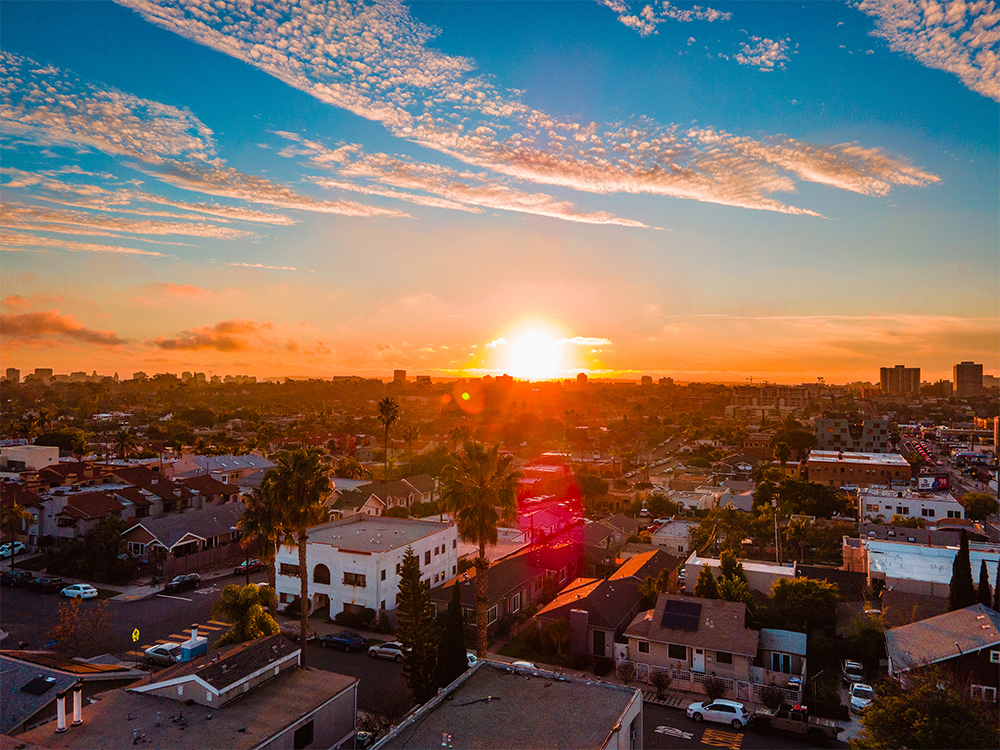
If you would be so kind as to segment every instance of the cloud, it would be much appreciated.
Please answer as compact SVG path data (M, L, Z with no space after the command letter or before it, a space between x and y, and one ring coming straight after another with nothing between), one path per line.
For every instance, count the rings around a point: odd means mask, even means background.
M242 262L229 262L224 264L228 266L272 270L294 271L298 271L299 269L295 267L277 266L266 265L258 263L253 264Z
M658 3L640 4L629 3L624 0L597 0L598 3L607 7L616 13L619 21L626 26L633 29L642 37L657 34L656 27L666 19L682 22L705 21L709 22L730 20L731 14L708 8L702 8L696 5L689 9L681 9L673 6L667 1Z
M501 337L493 340L485 344L485 348L494 349L500 346L504 346L508 343L505 339Z
M0 314L0 336L11 343L29 343L47 339L66 340L81 343L105 346L118 346L128 343L125 339L119 338L114 332L89 329L69 315L63 315L57 310L17 314Z
M598 347L611 345L612 343L609 339L605 338L591 337L580 337L579 336L566 339L558 343L567 343L582 346Z
M165 283L157 283L156 286L163 290L164 293L173 298L194 298L206 296L212 294L209 290L189 284L179 284L169 282Z
M43 294L36 294L26 299L20 295L10 295L0 300L0 307L12 311L28 310L40 304L58 304L63 302L62 298L53 295Z
M155 257L161 258L174 257L157 252L135 248L79 242L32 235L0 229L0 249L10 251L17 251L32 248L41 248L50 247L71 252L111 253Z
M662 314L662 310L660 306L654 303L647 303L643 309L644 314L652 316L658 316Z
M787 40L775 40L754 36L750 36L751 43L741 42L740 51L734 58L742 65L756 66L762 71L768 72L776 68L783 69L789 58L786 53L788 48Z
M907 54L926 67L955 74L967 88L996 101L1000 100L1000 10L992 0L940 2L936 0L909 2L902 0L854 0L853 5L875 20L875 28L870 34L888 41L891 49Z
M262 342L261 333L274 329L274 323L262 322L250 319L230 319L211 326L189 329L172 338L161 337L155 338L155 346L165 350L216 350L222 352L233 352L259 348Z
M351 1L292 3L277 11L268 4L170 3L151 0L117 0L156 25L248 63L319 100L383 124L393 135L452 157L477 168L523 182L558 186L595 194L653 194L753 209L816 216L816 211L787 205L772 196L777 192L794 192L797 180L809 180L810 171L787 172L777 162L757 159L750 150L731 151L721 141L708 148L679 125L657 123L647 118L604 124L564 120L526 106L519 92L498 89L487 76L475 74L473 61L434 50L429 43L438 31L415 20L401 1L387 0L369 5ZM649 6L654 18L670 9L680 20L722 20L723 15L700 9L704 19L662 4ZM763 51L760 66L778 65L784 53ZM817 144L810 153L836 162L840 155ZM797 149L797 141L773 137L762 143ZM854 169L867 169L866 159L859 156L852 161ZM894 159L879 151L879 161ZM840 186L836 179L823 184Z

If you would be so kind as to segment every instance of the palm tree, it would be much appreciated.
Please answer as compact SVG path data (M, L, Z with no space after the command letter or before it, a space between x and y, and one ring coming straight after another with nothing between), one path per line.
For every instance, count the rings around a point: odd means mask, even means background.
M222 621L233 623L232 627L216 642L215 647L256 640L260 638L278 634L280 630L278 625L271 615L264 611L263 604L272 605L274 598L274 589L265 590L253 584L242 586L230 584L223 589L212 610L212 617Z
M265 563L268 571L268 582L272 591L276 591L276 569L275 562L276 546L285 533L284 524L284 513L275 490L274 477L270 476L245 499L245 510L238 522L238 527L245 545L249 545L251 539L256 539L258 553ZM269 604L271 614L275 614L275 604L272 600Z
M15 566L16 556L14 551L18 533L27 525L35 521L35 516L24 507L15 502L11 504L0 507L0 526L5 542L11 544L11 567Z
M302 652L299 665L305 666L305 649L309 610L308 573L306 554L309 527L317 525L327 520L327 513L323 503L331 492L330 467L321 460L321 451L314 449L308 450L301 448L280 454L277 459L277 466L264 475L273 479L275 496L282 501L284 513L285 544L297 544L300 585L300 620Z
M134 437L128 429L122 429L115 435L115 451L118 458L127 459L128 455L130 449L136 446L136 442Z
M369 472L355 456L347 456L337 459L336 466L335 475L342 478L359 480L369 476Z
M378 421L384 425L384 437L385 467L384 480L388 481L388 436L390 427L398 421L400 413L399 403L393 398L387 396L378 402L377 406L378 412Z
M513 456L499 454L499 444L489 448L478 442L465 442L464 455L454 457L456 462L446 468L442 505L456 519L459 535L463 540L479 544L479 554L476 560L476 602L477 654L484 659L487 651L487 590L489 562L486 556L486 546L497 543L497 528L500 523L516 524L517 485L520 474L513 465Z
M782 478L785 478L785 469L787 462L791 456L791 448L785 441L780 441L773 446L773 455L780 462Z

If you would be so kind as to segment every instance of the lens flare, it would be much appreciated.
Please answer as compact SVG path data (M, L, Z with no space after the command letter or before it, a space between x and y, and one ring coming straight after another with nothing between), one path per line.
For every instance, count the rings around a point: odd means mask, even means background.
M507 371L514 377L531 380L543 380L558 377L563 369L563 343L550 334L542 330L529 330L515 337L507 347Z

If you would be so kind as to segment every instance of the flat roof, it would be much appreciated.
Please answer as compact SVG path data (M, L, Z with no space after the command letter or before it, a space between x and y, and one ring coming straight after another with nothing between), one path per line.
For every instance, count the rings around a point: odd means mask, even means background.
M188 706L182 701L120 689L105 692L95 696L95 703L83 707L83 724L62 733L56 733L56 723L51 722L22 734L18 738L55 750L62 748L69 750L133 750L133 729L145 736L149 747L166 750L238 749L255 747L310 711L357 683L357 678L320 670L293 669L287 671L250 691L239 699L216 709L200 705ZM183 714L183 723L173 719Z
M861 542L868 550L869 572L882 574L889 578L924 581L947 584L951 581L953 563L958 550L957 546L939 547L900 542L865 539ZM970 545L970 558L973 574L977 582L982 559L986 560L988 576L992 586L996 585L996 569L1000 551L996 546Z
M506 748L516 749L549 748L602 749L634 700L640 700L637 689L549 672L483 661L452 687L415 712L379 744L378 748L428 748L441 746L443 735L450 735L449 747L456 750Z
M898 467L909 467L909 463L899 454L887 453L868 453L812 450L806 462L813 463L852 463L867 464L890 465Z
M449 528L449 524L418 520L359 514L324 524L309 529L309 542L329 545L340 549L364 552L379 552L405 547L420 539Z

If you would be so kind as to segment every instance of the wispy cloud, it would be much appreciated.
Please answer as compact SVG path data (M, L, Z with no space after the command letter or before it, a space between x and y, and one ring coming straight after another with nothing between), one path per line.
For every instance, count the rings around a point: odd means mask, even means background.
M274 329L274 323L248 319L230 319L211 326L189 329L172 338L160 337L155 339L155 346L165 350L215 350L223 352L234 352L259 348L265 343L262 338L263 333Z
M296 267L278 266L267 265L258 263L233 262L224 263L228 266L271 270L294 271L300 270Z
M740 52L733 57L740 65L754 66L765 72L784 68L787 61L788 40L774 40L751 35L749 43L743 41L740 45Z
M473 61L434 50L427 44L438 32L414 19L399 0L388 0L372 5L350 2L292 3L278 11L267 2L225 6L146 0L117 0L159 26L244 61L323 101L385 125L394 135L448 155L489 172L525 182L560 186L594 194L646 193L791 214L818 215L814 210L786 205L772 194L795 191L796 180L810 180L811 171L787 172L778 161L760 160L749 149L727 150L722 142L707 148L680 126L659 124L641 117L630 122L602 124L561 120L525 105L518 92L499 90L484 76L475 75ZM835 172L843 158L835 147L809 146L811 157L825 160ZM762 143L791 150L800 148L796 140L773 137ZM878 153L877 163L897 162L899 174L909 166L874 148L866 151ZM846 169L867 171L869 164L862 154L852 158ZM677 20L712 20L687 15L675 8ZM697 11L721 20L723 14L710 14L710 9ZM838 179L827 179L823 184L840 186ZM653 11L666 13L661 3Z
M598 337L582 337L578 336L563 340L558 343L565 343L583 346L598 347L611 345L612 343L609 339Z
M945 3L934 0L854 0L853 5L876 21L872 35L886 39L892 49L909 55L925 66L955 74L968 89L1000 102L1000 10L993 0L951 0Z
M79 242L28 234L0 229L0 249L11 251L22 250L32 248L51 248L74 252L114 253L121 254L156 257L161 258L172 257L159 252L128 247Z
M103 331L87 328L72 316L61 314L57 309L19 314L0 314L0 337L12 343L30 343L44 341L60 340L104 346L118 346L129 343L111 331Z
M3 225L13 228L84 235L91 234L110 236L114 234L161 235L183 235L197 237L209 237L221 239L240 239L254 236L253 232L203 223L169 222L134 219L91 214L78 211L64 211L12 204L0 206L3 212Z
M634 3L623 0L597 0L598 3L612 10L622 24L634 30L643 37L659 33L655 30L659 24L668 19L682 22L703 21L709 22L730 20L732 14L709 8L702 8L696 5L688 9L677 8L667 1L650 3Z

